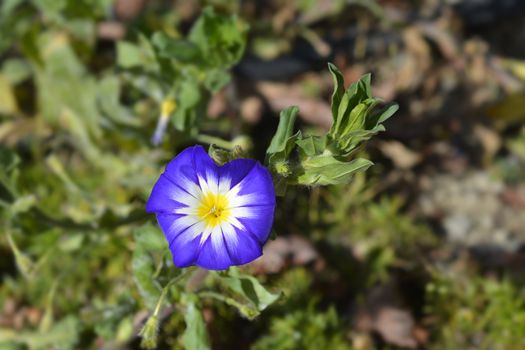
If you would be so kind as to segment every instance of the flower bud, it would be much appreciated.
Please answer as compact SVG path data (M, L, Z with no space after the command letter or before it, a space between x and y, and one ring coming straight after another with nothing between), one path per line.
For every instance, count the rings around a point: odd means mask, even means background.
M145 324L141 330L139 334L142 338L141 347L148 349L154 349L157 347L158 329L158 318L156 314L150 316Z
M275 172L279 175L283 177L287 177L291 175L291 170L290 166L288 162L283 160L284 161L277 161L274 165Z

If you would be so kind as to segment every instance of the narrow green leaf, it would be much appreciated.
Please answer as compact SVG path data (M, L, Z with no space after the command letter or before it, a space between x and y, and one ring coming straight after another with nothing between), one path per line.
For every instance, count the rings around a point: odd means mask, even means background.
M267 155L273 154L279 152L284 151L286 147L287 141L292 135L295 121L297 114L299 110L297 106L293 106L285 109L280 113L280 117L278 127L276 132L266 152Z
M200 112L197 108L203 97L202 91L199 87L198 82L190 77L180 81L177 102L177 107L172 117L173 122L177 130L184 131L189 131L195 124L199 116Z
M16 199L16 201L11 205L10 210L12 214L18 214L26 212L32 208L36 203L36 198L33 194L29 194L29 195L22 196Z
M344 131L351 120L351 113L359 104L368 99L372 98L370 82L371 77L370 74L366 74L358 81L351 84L342 97L337 110L336 117L329 133L333 138L337 138L343 135Z
M371 87L371 73L366 73L368 74L363 75L360 80L359 83L361 86L361 88L365 93L366 98L371 98L373 97Z
M356 106L359 100L357 93L358 89L358 83L353 83L344 94L341 99L336 115L334 122L328 134L336 136L340 134L340 129L343 129L350 113L352 109Z
M30 279L32 276L35 269L35 263L24 253L20 250L15 242L12 237L11 233L8 231L6 231L6 235L11 249L15 257L15 261L17 266L21 273L25 278Z
M370 99L365 100L354 107L350 113L348 122L345 127L341 132L342 135L358 130L361 130L365 128L365 125L370 112L374 106L378 103L378 100L372 98L368 98Z
M376 111L368 118L365 126L367 129L371 129L380 124L384 122L397 112L399 108L399 105L395 103L391 103L385 107L380 109Z
M344 79L342 74L336 66L332 63L328 63L329 70L332 75L334 84L334 90L332 96L331 106L333 119L334 123L336 122L339 107L342 97L343 99L345 89L344 84Z

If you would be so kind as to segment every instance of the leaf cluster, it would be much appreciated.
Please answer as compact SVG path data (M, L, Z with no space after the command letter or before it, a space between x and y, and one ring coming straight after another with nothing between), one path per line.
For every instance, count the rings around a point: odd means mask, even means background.
M332 125L328 133L322 136L304 136L300 131L293 133L296 116L299 111L297 107L290 107L281 112L278 128L266 152L266 161L276 177L277 188L282 192L287 184L295 184L308 186L342 184L348 183L355 173L366 170L373 163L366 159L355 156L361 146L375 134L384 130L383 123L396 112L399 107L395 104L382 106L380 99L372 96L369 74L364 76L345 90L343 77L340 71L333 64L329 64L329 69L334 81L334 91L332 97Z
M127 80L135 87L158 102L168 98L174 99L176 107L169 116L177 130L189 132L195 135L198 131L198 126L206 110L207 103L211 95L225 86L231 79L228 69L240 60L245 48L247 25L235 16L229 16L216 13L213 8L209 7L204 9L201 15L196 21L185 38L179 37L162 32L155 32L150 38L140 35L137 43L122 41L117 45L117 61L119 66L128 71Z

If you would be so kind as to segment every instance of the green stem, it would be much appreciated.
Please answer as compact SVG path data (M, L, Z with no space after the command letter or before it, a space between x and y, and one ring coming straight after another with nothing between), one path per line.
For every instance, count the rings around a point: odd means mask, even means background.
M232 143L232 142L221 139L221 138L209 135L200 134L196 136L196 140L203 143L212 144L224 149L231 150L235 147Z
M173 278L166 284L162 290L161 294L155 308L152 316L155 317L159 315L160 309L169 290L171 286L172 286L177 283L181 280L187 275L188 271L188 269L186 269L177 276Z
M205 298L210 298L218 300L223 302L227 304L228 305L235 307L240 310L244 308L244 305L231 298L227 297L224 296L218 293L210 291L205 291L198 293L199 296Z

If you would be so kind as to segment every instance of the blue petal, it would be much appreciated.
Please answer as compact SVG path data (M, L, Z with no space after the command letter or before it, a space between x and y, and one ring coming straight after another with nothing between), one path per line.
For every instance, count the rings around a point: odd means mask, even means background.
M170 246L170 248L174 265L179 268L182 268L194 265L199 252L200 236L192 239L185 239L184 234L177 236Z
M229 178L231 180L230 185L232 187L236 185L246 177L250 173L257 163L257 161L252 159L235 159L225 164L219 168L219 174L221 179L225 178Z
M157 220L169 244L174 263L178 267L186 267L194 264L198 254L199 250L200 231L197 226L199 224L191 221L186 215L170 214L157 214ZM195 231L199 232L196 235Z
M162 173L152 190L146 206L146 212L169 213L173 213L174 210L186 206L177 200L181 198L180 194L183 190L164 175Z
M226 233L223 234L229 255L234 265L242 265L250 262L256 259L262 255L262 245L254 235L248 231L232 227L236 235L230 235Z
M217 166L206 152L202 146L197 145L186 149L174 158L166 167L165 174L176 183L181 183L181 187L185 188L183 180L187 179L196 184L199 184L198 176L205 177L206 173L212 172L212 173L217 174Z
M230 257L229 252L228 252L222 232L212 232L211 234L201 247L196 263L200 267L211 270L223 270L235 264ZM220 227L217 228L220 230Z
M246 230L255 237L256 237L260 244L264 244L270 236L271 230L273 224L274 216L274 212L275 206L269 205L263 206L255 206L248 208L253 214L248 217L238 217L239 222L244 226Z
M147 212L166 213L173 213L174 209L182 207L189 206L188 200L182 200L186 197L191 196L198 197L198 191L194 190L199 186L199 177L206 179L214 178L218 184L218 168L201 146L194 146L186 149L169 162L164 173L161 176L153 188L145 208Z
M240 190L238 194L240 196L244 195L255 194L256 200L252 203L245 205L250 206L266 205L275 206L275 193L272 178L268 170L259 163L257 162L250 172L239 182Z
M158 223L162 230L165 236L167 241L169 245L174 241L176 237L184 233L189 227L193 226L194 222L187 222L187 215L177 214L157 214L156 218Z

